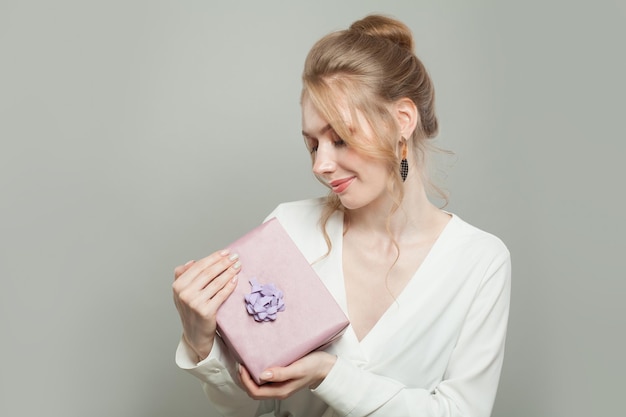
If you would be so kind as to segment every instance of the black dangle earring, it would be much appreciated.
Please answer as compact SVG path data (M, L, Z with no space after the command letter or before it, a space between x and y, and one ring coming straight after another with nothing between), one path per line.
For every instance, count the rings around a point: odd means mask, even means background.
M406 140L403 141L402 154L401 164L400 170L400 174L402 178L402 181L405 182L408 175L408 170L409 170L407 158L407 147Z

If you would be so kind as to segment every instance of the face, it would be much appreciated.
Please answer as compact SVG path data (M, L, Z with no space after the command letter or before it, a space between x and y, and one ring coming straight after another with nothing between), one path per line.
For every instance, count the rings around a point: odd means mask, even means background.
M305 95L302 104L302 116L303 134L306 145L311 153L313 162L313 171L317 178L337 195L345 208L353 210L373 205L387 197L386 186L389 175L383 162L374 160L360 154L343 141ZM354 124L359 122L360 132L365 135L372 135L368 124L360 120L348 122ZM350 118L350 112L346 110L343 116Z

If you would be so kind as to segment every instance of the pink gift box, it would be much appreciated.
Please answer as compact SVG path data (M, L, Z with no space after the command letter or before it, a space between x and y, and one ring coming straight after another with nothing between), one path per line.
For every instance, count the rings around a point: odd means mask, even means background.
M243 364L258 384L260 373L271 366L286 366L315 350L329 343L341 334L349 324L348 319L308 262L276 218L272 218L249 232L228 246L231 252L239 254L242 265L237 287L220 308L217 314L218 333L239 363ZM271 308L271 293L263 300L257 301L257 319L262 320L267 312L259 306L268 300L269 315L275 316L275 320L258 321L249 313L245 297L253 290L250 280L264 286L272 283L282 294L284 311L276 311L280 304L274 296L275 308ZM254 297L259 298L265 295L258 292Z

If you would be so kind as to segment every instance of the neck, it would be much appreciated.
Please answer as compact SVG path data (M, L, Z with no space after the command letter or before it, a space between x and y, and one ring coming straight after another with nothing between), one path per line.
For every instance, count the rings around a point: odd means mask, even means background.
M424 234L428 234L431 228L444 213L429 201L422 183L416 178L412 178L403 184L405 188L404 198L397 209L391 215L389 214L394 204L390 197L384 196L365 207L354 210L347 210L346 215L348 222L348 228L357 231L365 231L371 236L379 236L385 239L389 239L389 233L398 241L420 239Z

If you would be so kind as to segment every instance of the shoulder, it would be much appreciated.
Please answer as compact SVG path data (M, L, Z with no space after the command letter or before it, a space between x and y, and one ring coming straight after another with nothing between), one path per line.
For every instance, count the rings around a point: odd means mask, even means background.
M466 222L457 215L453 215L450 226L450 233L452 236L451 243L462 253L467 257L473 258L474 260L481 259L486 262L491 263L495 262L501 264L510 260L510 253L505 243L498 237L492 234Z
M511 258L509 250L503 241L498 237L466 222L457 215L453 215L452 219L440 237L441 245L436 254L437 264L441 269L443 275L449 276L453 283L447 283L454 288L454 281L459 285L470 289L470 293L475 293L478 288L484 288L486 284L494 288L505 288L509 285L511 278Z

